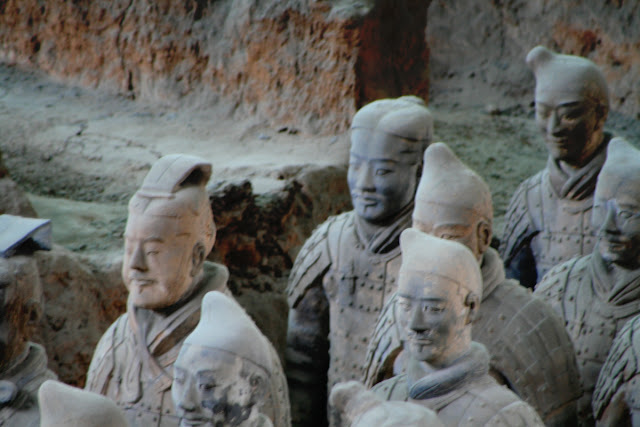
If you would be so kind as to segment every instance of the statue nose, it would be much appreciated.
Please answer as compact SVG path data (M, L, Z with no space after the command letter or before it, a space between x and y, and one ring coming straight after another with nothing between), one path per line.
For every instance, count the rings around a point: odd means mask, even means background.
M555 110L553 110L550 114L548 121L548 126L547 130L549 134L556 135L558 134L562 131L561 122L560 118Z
M357 188L362 190L363 189L370 189L374 188L373 181L373 168L367 164L363 164L358 173L358 177L356 182L357 184Z
M418 305L418 306L413 309L411 315L409 326L411 329L417 332L423 332L429 329L426 321L425 320L424 313L422 307Z

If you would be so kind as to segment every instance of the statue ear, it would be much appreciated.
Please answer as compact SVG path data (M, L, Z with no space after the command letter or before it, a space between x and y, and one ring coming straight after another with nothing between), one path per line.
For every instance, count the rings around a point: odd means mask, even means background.
M474 322L477 316L479 308L480 302L480 297L473 292L470 292L465 299L465 304L469 309L469 313L465 324L470 324Z
M603 129L608 113L608 108L605 104L600 103L595 107L596 121L595 126L595 130L599 130Z
M263 401L268 393L266 380L262 376L257 374L253 374L250 378L250 382L252 389L252 398L251 400L255 403L259 403Z
M488 222L484 220L480 220L478 224L476 229L478 241L478 253L483 255L490 245L492 237L492 227Z
M192 267L190 273L192 277L195 277L200 271L202 267L206 257L204 243L198 242L193 246L192 259Z

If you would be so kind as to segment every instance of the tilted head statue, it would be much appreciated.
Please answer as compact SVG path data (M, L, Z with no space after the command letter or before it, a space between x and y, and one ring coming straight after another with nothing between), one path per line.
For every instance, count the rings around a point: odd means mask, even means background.
M33 259L25 256L17 256L8 259L0 258L0 372L5 371L12 363L26 348L27 342L34 332L39 322L42 312L43 293L36 263Z
M215 241L215 226L205 186L211 174L211 164L197 157L181 154L163 156L151 168L142 185L129 202L129 215L125 232L125 251L122 272L124 282L130 293L130 302L135 306L148 309L159 310L172 306L192 293L202 271L203 264Z
M182 419L184 425L194 425L199 422L210 425L240 426L253 426L257 418L261 417L260 408L269 394L270 374L273 370L268 342L249 317L234 299L216 291L206 293L202 303L201 319L194 331L187 337L174 366L174 377L172 389L172 397L178 414Z
M122 412L113 401L104 396L88 391L76 388L54 380L46 380L39 389L38 396L41 418L40 427L128 427L129 425Z
M461 243L468 247L479 261L491 242L493 212L490 188L481 177L468 167L443 143L438 142L429 146L425 152L423 170L416 194L413 215L413 227L437 237Z
M373 426L380 427L438 427L443 425L436 416L435 412L419 404L397 401L385 401L373 392L367 389L361 384L355 381L350 381L343 383L338 383L332 389L330 397L330 404L337 413L339 421L335 423L336 427L369 427Z
M609 109L609 96L607 84L603 74L595 64L589 60L578 56L558 54L538 45L530 51L526 59L528 66L533 70L536 80L535 98L536 110L536 120L544 136L551 155L554 159L563 161L574 167L580 167L587 163L604 141L603 129Z
M374 224L383 224L394 217L413 200L417 183L423 151L433 138L433 120L429 111L421 99L409 95L396 99L384 99L372 102L359 110L354 116L351 127L351 147L348 174L348 183L355 212L363 219Z
M640 152L623 139L614 138L609 144L605 163L598 177L594 199L594 207L592 213L592 225L599 230L598 250L604 259L627 269L634 270L640 268Z
M434 237L410 227L401 234L400 243L402 251L402 262L398 278L397 305L398 319L403 336L404 348L412 358L438 368L446 366L469 350L471 345L471 331L472 323L477 313L482 295L482 277L477 259L467 247L459 243Z

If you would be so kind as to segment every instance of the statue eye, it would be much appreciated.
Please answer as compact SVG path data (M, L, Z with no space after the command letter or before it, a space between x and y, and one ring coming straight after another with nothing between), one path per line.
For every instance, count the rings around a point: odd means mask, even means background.
M376 169L376 173L375 171L376 176L383 176L391 173L394 171L387 169Z
M216 384L212 382L203 382L198 385L200 389L201 390L205 392L209 392L216 388Z
M405 299L401 299L397 301L399 306L402 310L407 312L411 310L411 302Z

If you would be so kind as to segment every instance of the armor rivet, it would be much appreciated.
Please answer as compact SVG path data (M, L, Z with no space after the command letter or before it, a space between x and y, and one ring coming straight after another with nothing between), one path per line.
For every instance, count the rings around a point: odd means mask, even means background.
M369 276L369 272L367 271L364 272L365 277L368 277Z
M361 303L359 306L359 309L363 309L363 305Z
M360 283L360 286L363 287L365 286L365 282L364 281Z
M372 285L374 284L370 285L369 289L372 290L374 289L374 285Z
M504 321L506 318L507 317L503 314L500 314L499 317L500 320Z
M346 276L347 275L342 274L344 275L341 275L341 280L345 280Z
M354 303L353 305L353 302L349 302L349 306L352 307L353 307Z
M574 296L572 295L570 296L569 297L569 301L573 301L574 300Z
M385 276L381 273L381 274L378 275L378 278L381 279Z

